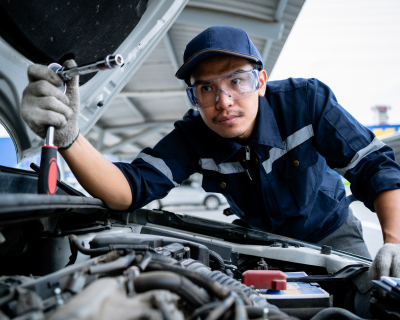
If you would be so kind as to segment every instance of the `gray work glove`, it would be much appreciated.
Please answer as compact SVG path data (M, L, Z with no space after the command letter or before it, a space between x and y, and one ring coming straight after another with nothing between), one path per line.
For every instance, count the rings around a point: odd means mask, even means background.
M383 276L400 277L400 244L386 243L381 248L378 252L370 268L370 275L373 280L380 280L380 277Z
M63 81L56 73L45 66L41 65L33 65L28 68L28 73L29 85L24 89L21 106L21 115L23 119L33 131L39 136L44 139L46 134L47 126L55 126L55 135L54 144L61 150L69 148L79 135L78 117L79 113L79 75L67 82L67 89L65 95L58 87L63 86ZM64 66L70 68L76 66L75 60L69 60L64 63Z

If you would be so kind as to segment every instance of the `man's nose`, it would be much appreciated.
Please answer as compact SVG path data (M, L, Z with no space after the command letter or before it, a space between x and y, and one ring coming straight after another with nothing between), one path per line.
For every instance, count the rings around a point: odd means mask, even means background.
M225 89L221 89L217 92L216 97L216 107L219 108L226 108L232 105L232 97Z

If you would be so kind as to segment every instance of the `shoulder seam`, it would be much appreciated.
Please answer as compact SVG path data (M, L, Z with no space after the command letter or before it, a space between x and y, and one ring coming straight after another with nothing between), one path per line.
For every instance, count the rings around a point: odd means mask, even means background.
M268 91L271 93L282 92L287 92L295 90L301 88L306 87L309 79L303 79L305 80L301 83L292 85L289 87L280 88L276 88ZM268 86L267 87L268 89Z

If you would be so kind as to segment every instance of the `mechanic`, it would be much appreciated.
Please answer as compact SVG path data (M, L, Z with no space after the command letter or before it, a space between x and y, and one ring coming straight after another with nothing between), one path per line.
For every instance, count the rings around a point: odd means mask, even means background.
M96 150L79 132L78 122L79 106L79 87L77 77L69 81L65 95L58 89L62 84L61 79L45 66L35 65L28 67L28 77L30 82L23 95L21 115L33 131L44 139L46 127L50 125L56 127L55 144L79 182L92 196L102 199L115 212L134 211L155 199L163 198L173 188L178 186L192 174L198 172L203 173L203 188L208 192L218 192L225 195L230 205L230 211L252 228L298 239L370 257L362 235L361 223L352 214L339 173L350 181L353 196L377 214L382 228L385 243L378 253L372 266L372 277L378 278L382 275L400 276L400 167L394 160L394 151L378 139L340 106L330 88L316 79L289 79L267 83L267 75L259 52L243 30L231 27L214 26L203 31L187 45L184 55L184 63L175 75L186 81L189 100L197 107L188 112L181 121L175 122L175 128L153 148L145 148L132 163L111 163ZM76 64L70 59L65 65L70 68Z

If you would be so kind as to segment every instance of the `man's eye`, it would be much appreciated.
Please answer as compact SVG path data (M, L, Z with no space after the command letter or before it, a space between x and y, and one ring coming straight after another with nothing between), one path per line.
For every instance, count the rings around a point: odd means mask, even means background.
M208 92L212 90L213 89L209 86L202 86L201 89L202 92Z
M232 79L231 82L232 84L237 85L241 82L242 79L238 78L234 78L236 79Z

